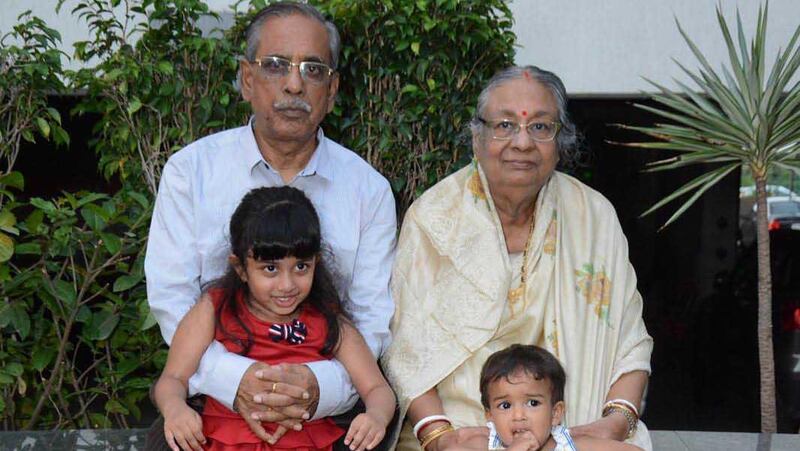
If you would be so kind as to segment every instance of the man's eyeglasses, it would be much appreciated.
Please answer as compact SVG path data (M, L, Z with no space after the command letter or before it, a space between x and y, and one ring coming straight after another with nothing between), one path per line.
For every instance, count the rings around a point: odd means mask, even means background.
M499 140L511 140L524 126L531 139L538 142L548 142L553 140L558 133L561 127L561 123L556 121L533 121L526 124L523 124L508 120L489 121L477 116L477 120L493 132L493 138Z
M289 74L290 70L295 66L299 68L300 74L303 80L313 83L318 84L326 82L335 71L325 63L308 61L303 61L299 63L295 63L285 58L274 56L266 56L250 62L259 66L263 75L268 78L274 79L281 78Z

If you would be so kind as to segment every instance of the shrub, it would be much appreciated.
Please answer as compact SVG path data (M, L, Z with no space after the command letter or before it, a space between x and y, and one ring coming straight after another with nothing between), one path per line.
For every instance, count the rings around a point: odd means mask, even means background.
M53 200L33 198L27 206L33 209L19 225L22 238L10 263L10 278L0 289L0 329L4 338L0 344L0 419L12 429L39 425L49 428L108 427L112 424L127 425L125 415L139 416L141 403L166 353L148 310L143 280L143 257L151 206L147 197L132 191L124 191L112 196L94 193L65 194Z
M515 37L511 31L512 14L503 0L386 0L379 2L368 0L331 0L318 2L320 8L330 14L343 36L343 57L340 67L341 85L336 108L327 120L326 133L361 155L390 181L398 199L398 208L403 213L416 196L451 172L467 163L472 156L466 128L473 115L478 95L484 84L497 70L513 63Z

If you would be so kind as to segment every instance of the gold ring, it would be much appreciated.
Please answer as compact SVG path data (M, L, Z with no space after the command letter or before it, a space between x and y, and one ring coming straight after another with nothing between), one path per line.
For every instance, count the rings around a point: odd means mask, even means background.
M272 386L272 388L271 392L274 393L276 392L276 390L278 383L276 382L274 382Z

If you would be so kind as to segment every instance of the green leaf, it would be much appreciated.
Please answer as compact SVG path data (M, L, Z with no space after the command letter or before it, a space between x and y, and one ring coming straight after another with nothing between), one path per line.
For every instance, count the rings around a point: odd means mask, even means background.
M53 213L57 211L57 208L53 202L49 201L39 198L33 198L30 200L30 204L48 213Z
M56 123L61 124L61 116L58 110L55 110L57 109L51 107L47 107L46 110L48 114Z
M148 208L150 204L147 198L143 195L139 193L132 191L128 191L127 194L144 208Z
M30 130L26 129L22 131L22 135L24 140L31 143L35 143L35 140L33 135Z
M44 370L50 363L56 355L56 350L53 348L38 348L33 352L32 359L32 365L35 370L40 371Z
M48 122L43 118L41 117L37 117L36 120L37 125L40 132L43 137L48 138L49 138L50 132L50 126Z
M2 372L0 372L0 385L9 385L14 383L14 378Z
M88 334L93 340L104 340L108 338L119 323L120 317L118 313L111 312L104 310L102 310L93 314L91 321L87 324Z
M0 233L0 263L7 261L11 258L14 252L15 245L13 240L7 235L1 232Z
M172 75L174 71L173 70L173 66L170 62L166 61L160 61L158 64L158 70L163 73L167 75Z
M32 243L24 243L15 245L14 253L20 255L41 255L42 252L40 244L30 242Z
M76 322L85 323L89 322L92 318L92 313L90 309L85 305L80 307L76 316Z
M81 215L92 230L98 232L104 229L106 225L106 223L101 216L99 212L95 209L85 207L80 210Z
M10 313L11 318L10 323L18 332L23 339L27 337L30 330L30 320L29 316L27 312L23 306L17 304L12 307Z
M53 283L53 293L56 298L64 303L64 305L71 309L76 305L77 299L77 291L72 283L62 280L55 280Z
M143 278L139 275L124 275L119 277L115 280L112 291L116 293L127 290L137 285Z
M19 363L15 362L7 363L2 369L5 373L15 377L22 375L24 370L23 366Z
M412 51L415 55L419 55L420 47L420 42L412 42L410 46L410 47Z
M157 324L157 321L155 317L152 313L153 312L148 312L147 316L142 324L139 329L142 331L148 330L152 327Z
M11 229L17 230L13 227L16 225L16 217L8 210L4 209L0 211L0 229L13 234L18 234L18 231L15 232L10 230Z
M0 178L0 185L12 187L20 190L24 190L24 179L22 173L15 171L13 171L1 177Z
M111 255L116 254L121 249L122 245L121 239L117 236L111 233L101 233L99 234L102 239L103 243Z
M131 101L127 109L128 114L131 115L135 114L136 112L140 110L142 106L142 102L136 97L134 97Z
M113 399L106 402L105 408L108 413L117 413L125 415L129 414L129 410L124 407L119 401Z

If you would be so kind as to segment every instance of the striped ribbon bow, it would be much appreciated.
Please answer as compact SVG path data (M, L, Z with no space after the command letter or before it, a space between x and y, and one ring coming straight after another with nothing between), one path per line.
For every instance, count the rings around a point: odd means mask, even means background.
M305 341L307 334L307 327L303 322L296 318L292 323L274 324L270 326L269 334L273 342L286 341L290 344L295 345L303 343Z

